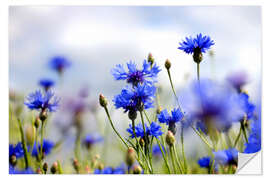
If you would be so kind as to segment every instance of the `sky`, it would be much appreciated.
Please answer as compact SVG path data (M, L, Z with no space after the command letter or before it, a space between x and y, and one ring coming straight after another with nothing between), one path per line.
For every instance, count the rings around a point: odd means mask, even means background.
M196 78L196 65L193 61L191 56L177 49L181 41L187 36L194 36L199 33L208 35L214 40L215 44L212 48L215 54L214 61L209 55L205 54L201 67L201 77L210 77L214 71L215 79L224 79L229 73L244 70L248 73L250 81L248 89L252 92L257 91L261 76L261 8L257 6L150 6L116 6L112 7L106 6L102 7L88 6L11 6L9 13L9 83L10 89L28 93L38 88L37 84L40 78L48 77L59 81L57 75L49 69L48 64L49 59L56 55L62 55L72 61L72 67L66 71L62 80L62 88L68 92L78 91L82 85L90 87L92 93L96 95L102 92L110 97L119 92L124 82L115 82L109 71L117 64L123 64L131 60L136 62L141 66L143 60L147 58L149 51L153 54L156 61L163 69L158 78L161 85L169 87L168 77L163 67L165 60L169 59L172 63L172 76L177 88L185 85L185 77Z

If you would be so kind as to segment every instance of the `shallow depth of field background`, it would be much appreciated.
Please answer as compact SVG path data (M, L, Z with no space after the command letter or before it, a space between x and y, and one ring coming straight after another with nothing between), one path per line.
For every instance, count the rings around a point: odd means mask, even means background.
M196 65L190 56L177 49L179 43L187 36L202 33L210 36L215 42L213 48L214 54L214 60L206 53L201 64L201 77L209 77L222 81L229 73L237 71L246 71L249 76L249 83L246 88L250 94L252 100L257 101L260 90L261 70L261 12L259 7L206 7L116 7L37 7L25 7L10 7L9 32L9 89L23 97L39 88L38 82L41 78L48 77L56 81L55 91L57 95L61 97L63 105L68 99L75 98L81 89L86 89L90 94L86 101L89 105L89 110L84 117L84 133L98 133L104 136L104 141L98 144L93 151L100 154L106 165L118 165L123 162L124 156L121 151L120 143L110 127L103 109L99 108L98 99L99 93L103 93L108 99L114 123L124 136L128 136L125 130L128 126L129 121L126 114L122 115L123 110L114 110L111 100L121 89L125 83L114 80L109 71L117 64L124 63L130 60L137 62L141 67L142 60L147 58L149 51L153 54L156 61L162 68L158 79L162 89L161 103L165 107L172 108L174 102L166 72L163 65L167 57L172 63L171 71L173 80L178 91L182 88L191 80L196 78ZM50 118L46 134L47 139L57 141L63 138L64 142L62 147L48 156L48 161L58 159L66 166L71 165L70 160L73 156L73 144L75 140L75 132L73 128L69 129L67 133L63 135L62 131L71 121L63 106ZM48 62L54 55L63 55L72 62L72 66L65 72L63 77L60 81L57 74L49 69ZM200 156L207 152L197 150L194 144L198 145L202 142L190 132L187 136L186 145L187 156ZM10 141L15 143L18 139L16 132L10 131ZM23 112L29 114L29 110L25 108Z

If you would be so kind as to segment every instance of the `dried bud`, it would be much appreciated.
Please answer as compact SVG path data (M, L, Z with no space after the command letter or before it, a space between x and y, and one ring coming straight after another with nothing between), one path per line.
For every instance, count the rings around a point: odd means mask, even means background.
M169 70L171 66L171 63L168 58L165 62L165 67L168 71Z
M139 143L141 147L144 147L145 143L144 139L142 138L140 138Z
M175 142L175 138L172 132L170 131L168 131L166 137L166 142L168 146L173 146Z
M132 166L136 159L136 154L135 150L131 147L129 147L127 151L126 158L126 163L129 167Z
M73 166L77 173L78 171L79 173L79 163L77 159L74 159L73 162Z
M151 67L154 63L154 59L152 53L149 53L148 57L148 61L151 65Z
M56 162L55 161L51 167L51 173L54 174L57 172L58 168L58 163Z
M137 116L137 112L135 111L130 110L128 113L128 116L130 120L134 121L135 120Z
M141 174L142 173L142 169L139 165L135 165L133 168L133 174Z
M46 173L48 170L48 164L46 162L42 165L44 166L42 167L45 174L46 174Z
M100 104L102 107L106 107L107 105L107 101L105 97L101 94L100 93L99 100Z

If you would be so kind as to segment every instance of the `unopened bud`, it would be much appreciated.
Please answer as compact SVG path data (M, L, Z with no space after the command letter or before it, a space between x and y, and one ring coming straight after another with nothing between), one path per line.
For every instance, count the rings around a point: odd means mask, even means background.
M55 161L51 167L51 173L54 174L57 172L58 167L58 163L56 162Z
M38 129L40 124L40 120L38 116L35 118L35 120L34 125L36 129Z
M137 116L137 112L135 111L130 110L128 113L128 116L130 120L134 121L135 120Z
M44 166L42 167L45 174L46 174L46 173L48 170L48 164L46 162L42 165Z
M73 162L73 166L77 173L78 171L79 173L79 163L77 159L74 159Z
M160 114L162 110L161 106L160 106L156 109L156 113L159 114Z
M99 96L99 102L102 107L106 107L107 105L107 101L105 97L101 94Z
M17 162L17 159L15 155L12 155L10 158L10 164L13 166L15 166Z
M175 138L172 132L170 131L168 131L166 137L166 142L168 145L169 146L173 146L175 142Z
M42 174L42 172L40 168L37 168L36 173L38 174Z
M34 144L36 131L35 127L32 125L28 125L26 128L25 132L26 134L26 138L27 144L31 145Z
M165 62L165 67L168 71L169 70L171 66L171 63L168 58Z
M104 164L102 163L98 163L97 168L100 170L104 169Z
M136 159L136 154L135 150L131 147L129 147L127 151L126 158L126 163L129 167L132 166Z
M149 53L148 57L148 61L152 66L154 63L154 59L152 53Z
M140 138L139 143L141 147L144 147L145 143L144 139L142 138Z
M139 165L135 165L133 168L133 174L141 174L142 173L142 169Z
M47 119L48 116L46 111L41 111L39 115L39 119L43 122Z

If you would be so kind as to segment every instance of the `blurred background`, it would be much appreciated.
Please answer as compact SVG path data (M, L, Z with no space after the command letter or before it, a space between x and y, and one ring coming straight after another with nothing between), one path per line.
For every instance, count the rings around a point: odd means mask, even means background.
M194 36L199 33L208 35L214 40L215 44L212 49L213 55L205 54L201 67L201 77L210 77L217 80L224 80L230 73L238 71L245 71L249 78L249 83L246 87L252 99L256 98L260 91L261 71L261 8L254 6L206 6L142 7L138 6L132 7L111 7L27 6L12 6L9 12L9 87L12 92L22 95L21 104L27 94L39 88L38 83L41 78L53 78L56 82L55 92L62 98L61 103L68 103L75 99L82 90L88 93L86 101L88 112L84 118L84 133L98 133L105 137L107 132L110 139L102 143L120 143L112 140L117 138L113 136L104 112L99 108L98 96L101 92L109 99L114 121L116 125L123 133L128 126L129 121L126 115L122 116L122 110L114 110L111 100L113 96L120 92L125 82L115 81L109 71L117 64L124 64L131 59L141 65L151 51L156 62L162 69L158 79L164 93L162 104L168 103L168 107L172 107L173 101L168 101L166 93L172 96L167 74L163 66L166 59L170 60L172 64L171 74L177 89L184 87L188 80L196 79L196 65L190 56L177 49L181 41L187 36ZM53 115L47 136L56 141L65 136L66 147L54 156L65 161L66 155L73 153L68 150L75 137L73 131L64 135L71 117L65 112L67 107L63 105L59 111ZM72 64L60 79L57 73L50 70L48 63L50 59L57 55L65 56ZM119 163L123 158L121 154L115 154L109 163ZM16 138L10 136L11 141L16 142Z

